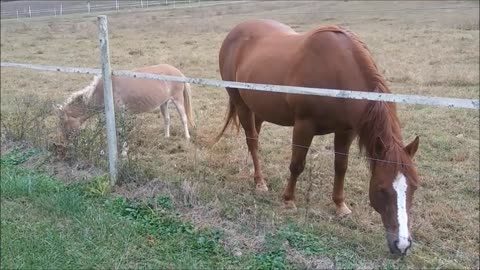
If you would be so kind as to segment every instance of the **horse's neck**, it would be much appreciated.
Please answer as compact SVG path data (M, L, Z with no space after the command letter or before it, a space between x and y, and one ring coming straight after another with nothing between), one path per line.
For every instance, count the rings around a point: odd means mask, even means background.
M83 99L83 97L79 97L80 100L75 101L77 102L72 102L71 104L67 105L67 113L69 117L71 117L79 119L82 123L92 116L97 113L97 111L90 100Z
M72 102L77 105L78 112L83 120L84 121L93 115L97 113L99 109L97 104L98 102L98 96L97 94L100 88L102 88L101 81L100 77L94 77L94 78L90 85L85 88L81 90L81 94Z
M402 141L399 121L396 115L395 107L382 102L371 101L365 111L359 122L358 131L360 148L365 151L367 156L373 160L380 159L394 158L395 154L402 146Z

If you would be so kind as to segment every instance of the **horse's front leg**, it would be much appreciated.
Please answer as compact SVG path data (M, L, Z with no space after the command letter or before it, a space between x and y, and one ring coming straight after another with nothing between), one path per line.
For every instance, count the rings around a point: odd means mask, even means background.
M305 167L305 159L315 133L314 125L310 121L304 120L296 120L295 123L293 132L292 153L291 161L290 166L290 170L291 174L286 187L283 194L284 203L286 208L296 209L295 200L295 189L297 180L300 175L303 171Z
M354 136L353 132L337 132L335 134L334 141L335 157L334 166L335 172L334 185L333 189L332 198L336 206L336 212L337 216L342 217L350 214L351 210L345 205L344 184L345 175L348 165L348 159L349 149L353 140Z

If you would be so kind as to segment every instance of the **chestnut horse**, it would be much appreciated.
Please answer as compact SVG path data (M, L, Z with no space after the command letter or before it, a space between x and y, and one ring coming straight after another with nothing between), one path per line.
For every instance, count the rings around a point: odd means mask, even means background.
M126 77L112 76L112 90L114 98L114 105L116 110L120 110L120 113L128 112L135 113L143 113L152 111L159 108L164 118L165 130L165 136L170 137L170 118L168 110L168 105L171 101L176 107L183 125L186 139L190 138L188 127L188 122L192 127L194 124L192 114L190 85L187 83L171 82L148 79L143 79ZM91 84L83 89L72 94L63 105L59 105L55 107L55 111L59 117L60 121L60 127L63 137L68 141L79 133L81 125L94 114L103 110L104 103L103 94L103 81L96 75ZM138 72L176 76L185 76L176 68L167 64L159 64L161 65L149 66L134 70Z
M335 151L333 199L339 217L352 213L345 203L344 180L347 167L349 149L354 138L358 137L360 149L365 152L370 164L371 176L369 194L371 205L381 216L386 231L389 250L395 254L406 254L412 243L410 232L410 212L413 194L418 184L418 177L412 160L419 143L418 137L406 147L402 141L400 124L397 116L395 104L375 101L344 99L306 95L265 92L228 88L229 104L226 122L216 141L218 141L229 125L233 123L238 126L238 118L245 132L247 145L252 157L254 166L254 178L257 191L267 191L258 156L258 138L263 121L283 126L293 126L292 153L288 183L283 193L284 205L295 208L295 186L298 178L304 169L306 155L314 136L334 133L334 147ZM298 33L286 25L272 20L249 20L236 26L224 40L219 55L219 64L222 79L228 81L296 86L390 93L384 79L379 73L369 51L354 33L337 26L320 27L304 33Z

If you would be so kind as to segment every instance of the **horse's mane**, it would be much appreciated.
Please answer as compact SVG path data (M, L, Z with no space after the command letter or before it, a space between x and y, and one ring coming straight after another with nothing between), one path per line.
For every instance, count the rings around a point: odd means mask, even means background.
M95 89L99 82L101 78L101 76L94 76L92 81L89 85L82 89L71 94L66 100L62 106L62 108L69 105L74 104L81 101L84 104L88 104L93 94Z
M400 124L397 114L395 103L379 101L368 101L367 105L356 128L359 136L359 146L361 151L366 153L373 168L378 162L391 162L393 168L396 172L401 171L411 176L412 168L411 159L404 150L404 145L402 140ZM361 64L363 75L367 78L368 86L373 92L386 93L391 93L383 77L378 71L377 67L369 50L365 44L360 40L356 34L342 27L334 26L327 26L318 29L314 32L321 31L331 31L343 33L350 38L353 44L354 52L357 62ZM413 180L414 185L417 181L416 177L408 177Z

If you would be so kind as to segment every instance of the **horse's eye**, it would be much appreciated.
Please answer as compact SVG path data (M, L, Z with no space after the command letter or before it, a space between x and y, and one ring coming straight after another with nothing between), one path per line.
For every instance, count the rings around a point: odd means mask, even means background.
M387 194L388 193L387 189L383 187L379 187L378 190L379 192L383 194Z
M389 195L389 194L388 190L384 188L380 188L379 193L382 199L382 200L387 201L388 201Z

